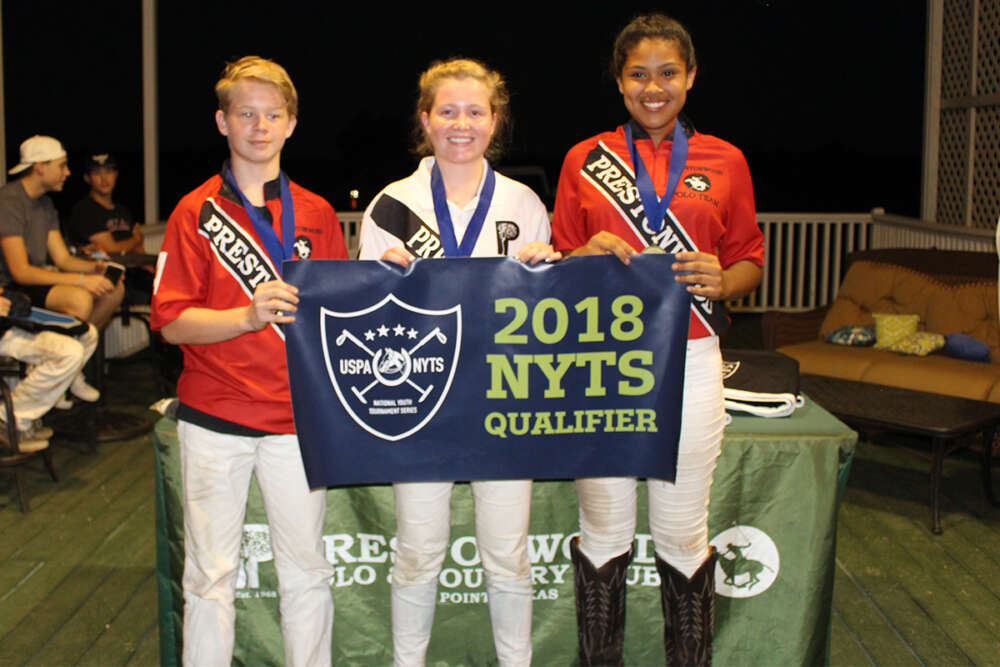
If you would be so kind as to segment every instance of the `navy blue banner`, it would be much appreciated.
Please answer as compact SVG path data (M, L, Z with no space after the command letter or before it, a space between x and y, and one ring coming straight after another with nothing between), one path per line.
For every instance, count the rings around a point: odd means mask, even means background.
M628 267L612 256L572 258L532 268L509 258L419 259L407 271L388 263L372 261L286 261L283 278L301 289L297 320L285 328L294 416L311 487L403 481L634 476L674 480L690 302L682 284L674 283L670 255L640 255Z

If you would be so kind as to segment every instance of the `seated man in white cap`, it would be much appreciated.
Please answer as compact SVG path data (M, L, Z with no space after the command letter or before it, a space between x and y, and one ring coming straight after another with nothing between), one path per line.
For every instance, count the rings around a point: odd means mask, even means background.
M103 328L120 304L124 291L122 284L115 285L104 276L105 263L73 257L68 250L59 229L58 215L54 205L47 193L61 190L69 172L66 152L59 141L51 137L35 135L21 144L19 164L9 170L10 175L25 173L21 178L0 188L0 285L26 293L34 305L65 313ZM57 270L46 268L48 257Z

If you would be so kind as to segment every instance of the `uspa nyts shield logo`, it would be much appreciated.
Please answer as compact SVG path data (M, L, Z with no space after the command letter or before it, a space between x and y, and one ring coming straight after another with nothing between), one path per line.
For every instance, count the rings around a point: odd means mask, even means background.
M461 304L445 310L430 310L409 305L390 294L379 302L362 310L344 313L321 308L321 333L326 364L331 382L343 406L357 424L373 435L389 441L396 441L414 434L430 421L443 403L453 380L461 349Z

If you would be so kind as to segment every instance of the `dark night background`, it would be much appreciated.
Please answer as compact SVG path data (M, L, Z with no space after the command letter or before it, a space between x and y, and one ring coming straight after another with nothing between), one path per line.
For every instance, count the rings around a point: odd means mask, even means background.
M506 75L513 96L514 144L498 166L543 166L554 191L563 155L575 142L624 122L627 114L607 67L614 35L633 15L652 9L638 4L469 5L422 3L400 11L385 4L253 1L238 4L160 0L158 9L160 190L161 219L165 219L178 199L218 169L227 152L211 118L216 107L213 86L226 60L253 53L275 59L288 69L300 93L299 127L286 145L282 166L294 180L326 197L339 209L346 208L348 189L360 189L362 207L387 183L410 174L417 160L408 152L417 76L432 60L460 54L483 60ZM732 0L727 2L667 3L654 7L678 18L691 29L700 67L685 109L700 131L725 138L745 151L754 179L759 211L863 211L880 205L893 214L919 215L923 121L926 3L918 1ZM17 163L19 142L33 134L52 134L66 145L74 172L56 203L65 212L86 191L79 170L86 153L110 151L123 165L117 197L137 212L142 212L141 9L140 2L32 3L10 0L2 4L8 167Z

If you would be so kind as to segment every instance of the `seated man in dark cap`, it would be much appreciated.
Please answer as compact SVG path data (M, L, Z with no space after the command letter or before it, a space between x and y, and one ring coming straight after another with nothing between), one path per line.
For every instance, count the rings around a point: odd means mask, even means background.
M117 161L111 154L96 154L88 157L83 176L90 188L88 195L76 203L73 209L69 228L68 241L84 253L96 259L126 253L143 253L143 236L140 225L125 206L112 198L119 174ZM126 272L126 286L129 303L149 303L152 293L153 269L152 262L149 266L128 268ZM94 253L102 250L104 255Z
M71 244L84 249L95 246L109 255L132 252L142 252L143 236L139 225L125 206L112 200L119 172L117 162L114 157L108 154L90 155L85 165L83 177L90 188L90 193L74 205L71 220L69 238Z

